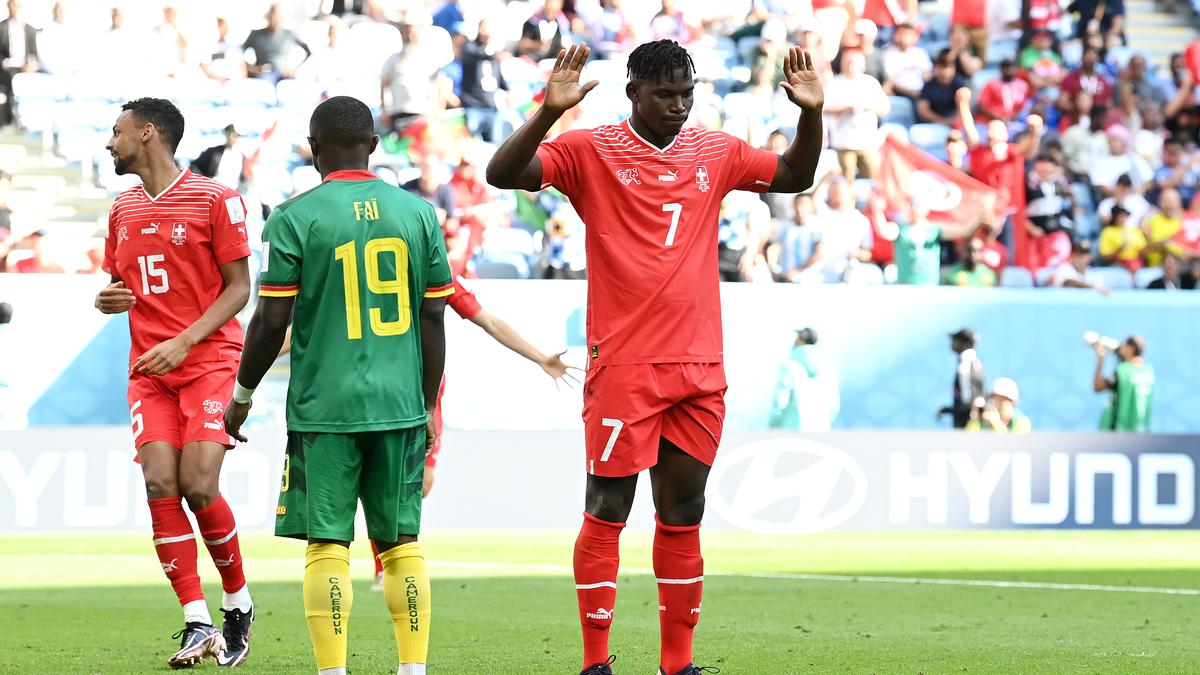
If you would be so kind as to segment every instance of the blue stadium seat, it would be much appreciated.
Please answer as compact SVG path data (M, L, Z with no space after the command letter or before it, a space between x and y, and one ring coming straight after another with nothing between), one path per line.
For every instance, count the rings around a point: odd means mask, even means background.
M987 82L1000 78L1000 72L998 68L985 67L976 72L971 79L971 89L976 97Z
M475 264L475 272L478 277L482 279L518 279L522 278L520 271L517 266L509 262L493 261L483 261Z
M67 88L68 84L64 79L54 75L39 73L19 73L13 76L11 85L14 97L19 104L23 99L28 100L62 101L66 100Z
M295 79L291 79L278 82L276 89L279 106L295 108L306 111L311 111L321 100L323 93L323 87L311 81Z
M205 78L188 82L187 86L175 88L173 99L179 106L198 107L205 106L209 107L225 105L224 86L218 81Z
M1044 267L1037 270L1035 274L1036 285L1040 287L1048 286L1055 269L1054 267Z
M902 125L888 122L881 125L880 129L881 135L890 135L904 142L909 142L909 138L908 127Z
M1137 270L1134 277L1135 287L1143 290L1148 287L1150 283L1163 277L1163 269L1156 267L1148 267Z
M909 139L911 143L930 153L939 151L944 152L944 147L951 131L949 127L941 124L931 123L919 123L911 126L908 130Z
M245 78L247 79L231 80L226 83L224 88L225 98L231 105L258 105L262 107L273 107L278 103L274 84L267 80L255 78Z
M1078 65L1081 61L1084 48L1081 42L1077 41L1062 43L1061 52L1064 63L1068 68L1073 68Z
M942 41L948 40L951 26L950 16L948 12L936 12L926 17L926 23L923 31L921 35L921 42L924 43ZM931 49L931 53L935 53Z
M889 96L890 108L889 112L881 121L886 124L894 124L906 127L910 127L917 123L914 105L912 100L902 96Z
M1030 288L1034 286L1034 279L1032 274L1026 269L1022 267L1008 266L1003 269L1000 276L999 285L1003 287L1018 288Z
M1134 288L1134 279L1132 274L1128 270L1123 267L1115 266L1109 266L1105 267L1094 267L1092 270L1106 287L1112 290L1125 290Z

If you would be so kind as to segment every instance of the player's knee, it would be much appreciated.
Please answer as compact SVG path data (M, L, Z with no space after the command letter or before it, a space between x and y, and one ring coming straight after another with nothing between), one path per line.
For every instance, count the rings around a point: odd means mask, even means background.
M148 499L155 499L173 497L179 497L179 492L178 485L174 477L166 475L161 476L149 475L145 475L144 480Z
M622 495L603 493L591 495L588 501L587 513L606 522L622 523L627 520L632 504L631 500Z
M669 504L658 504L658 519L667 525L682 527L699 524L703 517L705 506L705 494L701 493L692 497Z
M186 484L182 486L183 497L187 502L189 507L193 512L206 508L214 502L219 495L219 490L217 484L211 484L189 485Z

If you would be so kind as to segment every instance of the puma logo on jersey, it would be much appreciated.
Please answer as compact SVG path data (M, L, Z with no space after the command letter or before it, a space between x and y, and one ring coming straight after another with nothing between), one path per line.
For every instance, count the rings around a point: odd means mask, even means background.
M638 176L638 168L628 168L626 169L620 169L615 172L618 179L622 184L627 186L633 183L641 186L641 182Z
M676 182L678 175L678 171L669 171L669 169L666 173L658 176L658 180L662 182Z
M148 227L142 228L140 232L143 235L153 235L158 233L159 227L159 223L151 223Z

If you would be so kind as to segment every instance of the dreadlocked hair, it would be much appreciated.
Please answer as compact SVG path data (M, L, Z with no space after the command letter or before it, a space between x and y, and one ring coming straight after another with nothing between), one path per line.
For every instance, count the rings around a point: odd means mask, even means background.
M631 79L665 81L674 81L674 71L681 68L685 73L694 73L695 69L693 61L686 49L673 40L665 39L642 44L632 51L627 61L627 73Z

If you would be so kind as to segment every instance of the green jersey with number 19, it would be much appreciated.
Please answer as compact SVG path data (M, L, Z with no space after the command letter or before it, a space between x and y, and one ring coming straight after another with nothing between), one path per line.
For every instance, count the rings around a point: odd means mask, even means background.
M426 418L422 385L422 358L418 315L423 299L450 295L454 291L445 246L433 206L365 171L340 171L329 174L321 185L282 204L272 212L264 228L260 297L296 296L292 324L291 373L287 402L287 423L289 431L347 433L408 428L423 424Z

